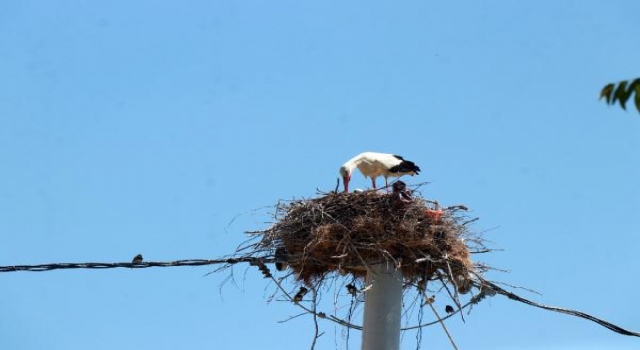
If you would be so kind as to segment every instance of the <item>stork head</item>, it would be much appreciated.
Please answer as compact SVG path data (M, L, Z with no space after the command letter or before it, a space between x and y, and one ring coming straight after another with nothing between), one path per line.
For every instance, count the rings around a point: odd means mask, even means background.
M344 188L344 192L347 193L349 192L348 189L349 182L351 177L351 175L353 168L352 168L345 164L340 168L339 172L343 179Z

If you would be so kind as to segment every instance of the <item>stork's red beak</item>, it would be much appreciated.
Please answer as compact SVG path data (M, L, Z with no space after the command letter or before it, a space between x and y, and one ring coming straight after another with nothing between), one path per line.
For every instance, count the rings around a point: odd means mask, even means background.
M347 193L349 192L348 187L350 179L350 176L343 176L344 192Z

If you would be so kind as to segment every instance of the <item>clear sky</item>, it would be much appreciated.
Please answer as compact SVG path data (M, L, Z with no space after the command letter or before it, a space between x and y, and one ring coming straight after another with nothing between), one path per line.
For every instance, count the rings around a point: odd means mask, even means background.
M243 231L267 228L271 220L268 207L279 200L314 196L316 188L333 190L339 165L361 151L391 152L415 161L424 171L408 183L429 181L422 194L446 205L464 203L481 219L472 227L504 251L481 256L482 260L511 273L492 273L487 277L534 289L544 295L522 294L540 302L582 310L640 332L637 301L640 240L640 162L640 114L597 102L598 90L607 83L640 76L638 36L640 1L621 1L37 1L1 1L0 7L0 265L129 260L140 252L150 261L219 257L231 253L245 239ZM237 285L220 286L229 273L206 275L213 267L194 268L87 270L0 274L0 349L304 349L310 346L314 328L309 316L277 323L300 312L289 303L267 300L274 288L253 269L236 268ZM464 323L455 318L448 326L461 349L638 349L640 339L618 335L587 321L538 310L497 296L475 307ZM343 348L340 330L325 321L317 349ZM425 329L422 349L450 348L440 327ZM415 348L415 333L403 337L404 348ZM360 334L351 333L351 349L358 349ZM368 184L356 173L354 187Z

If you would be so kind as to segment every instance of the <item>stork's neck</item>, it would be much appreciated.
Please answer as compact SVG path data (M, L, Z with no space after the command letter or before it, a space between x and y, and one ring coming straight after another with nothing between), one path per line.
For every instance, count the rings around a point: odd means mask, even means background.
M352 170L356 167L368 156L375 153L371 152L365 152L355 156L342 165L344 166L342 167L346 167Z
M360 160L358 157L356 157L346 162L342 165L340 169L340 173L344 176L349 175L351 174L358 164Z

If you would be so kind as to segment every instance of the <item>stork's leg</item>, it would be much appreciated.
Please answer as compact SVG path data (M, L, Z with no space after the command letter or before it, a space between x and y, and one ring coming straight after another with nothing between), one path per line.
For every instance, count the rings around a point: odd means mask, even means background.
M375 191L376 187L375 178L373 177L371 179L372 183L372 187Z
M388 179L385 175L385 188L387 193L389 193L389 190Z

